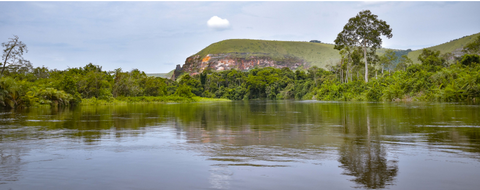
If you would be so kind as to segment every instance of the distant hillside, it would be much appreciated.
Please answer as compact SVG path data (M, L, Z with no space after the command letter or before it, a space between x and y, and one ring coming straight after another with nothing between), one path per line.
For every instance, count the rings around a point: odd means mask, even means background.
M173 76L173 71L175 70L173 70L168 73L146 73L147 76L151 76L165 78L171 78L172 74Z
M198 55L202 58L209 54L229 54L236 58L261 57L268 57L275 60L281 60L287 57L295 57L303 60L311 66L316 66L325 68L326 65L334 62L340 58L338 51L332 48L335 46L332 44L305 42L281 41L255 40L245 39L230 39L214 43L210 45L193 56Z
M457 39L435 46L430 47L425 49L433 50L437 51L438 49L442 54L445 53L451 52L459 56L461 55L461 51L465 45L472 42L476 38L480 35L480 33L479 33L471 35L462 37L462 38ZM419 62L418 57L421 53L423 49L419 49L408 53L408 57L416 63L420 63L420 60Z
M208 46L197 53L190 57L197 56L203 58L210 54L228 54L234 58L264 57L268 57L274 60L280 61L286 57L295 57L305 61L310 66L316 66L322 68L326 68L327 65L336 63L340 58L339 51L334 49L334 44L306 42L282 41L256 40L244 39L230 39L214 43ZM400 50L394 49L398 57L402 55L410 52L406 50ZM377 49L377 54L381 55L385 52L385 48Z
M219 71L232 69L243 70L248 70L257 67L261 68L266 67L271 67L280 68L287 67L291 69L303 69L315 66L322 68L337 63L340 58L339 51L335 50L333 44L319 43L319 41L311 42L278 41L264 40L235 39L230 39L214 43L208 46L197 53L187 58L183 67L178 67L171 78L175 78L183 73L188 73L194 75L207 70ZM474 40L480 33L467 36L439 45L427 48L433 50L440 50L442 53L451 52L458 57L462 55L461 51L464 46ZM405 54L416 63L420 63L417 59L422 50L394 50L399 58ZM377 55L383 55L386 49L382 48L377 50Z

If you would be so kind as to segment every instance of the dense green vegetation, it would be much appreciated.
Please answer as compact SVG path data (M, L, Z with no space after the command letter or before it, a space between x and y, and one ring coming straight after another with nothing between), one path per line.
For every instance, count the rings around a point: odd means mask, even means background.
M306 71L302 70L293 71L287 68L280 69L270 68L257 68L244 72L233 70L218 72L207 71L199 75L192 76L184 75L180 80L179 84L185 84L191 87L194 94L201 97L224 98L237 100L244 99L297 99L377 101L445 101L450 102L467 101L476 102L480 97L480 52L468 52L473 54L466 54L452 61L449 57L439 51L434 51L424 48L416 59L422 64L413 64L413 60L406 55L410 50L400 52L401 56L397 55L395 51L391 50L384 51L383 55L374 54L369 55L368 76L371 80L364 83L363 76L365 65L361 49L348 50L347 48L340 51L341 60L327 69L312 67ZM480 43L480 39L464 46L474 50Z
M372 66L370 73L371 80L366 84L363 79L363 66L351 71L350 75L340 65L329 70L313 67L306 71L299 70L293 71L287 68L280 69L270 68L257 68L244 72L233 70L218 72L207 71L201 74L192 76L184 75L178 82L158 77L148 77L145 73L138 70L124 72L120 69L113 71L103 71L101 67L90 63L84 67L64 70L50 70L44 67L19 70L11 68L5 70L4 77L0 78L0 105L5 107L34 106L42 105L65 106L81 103L88 105L121 104L129 102L183 102L200 101L199 97L228 99L235 100L262 99L303 99L359 101L410 101L414 100L423 101L445 101L449 102L468 101L477 101L480 97L480 56L475 54L466 54L454 64L447 64L440 53L424 49L419 58L423 64L398 65L394 70L385 69L384 73L379 73L374 77L377 70Z
M455 64L448 65L438 51L432 51L424 49L419 58L423 64L400 65L394 69L374 77L375 67L371 68L369 83L364 83L361 66L356 72L361 74L347 76L346 71L340 67L334 67L329 71L317 67L313 67L306 71L292 71L287 68L280 69L270 68L258 68L243 72L232 70L217 72L206 72L192 77L187 75L180 79L180 84L186 84L192 88L192 92L198 96L217 98L226 98L235 100L246 99L303 99L359 101L440 101L452 102L465 101L478 101L480 97L480 65L478 61L479 56L467 54Z
M81 103L86 105L113 104L121 104L129 102L182 102L203 101L207 100L194 96L191 92L190 87L185 85L180 85L176 82L171 80L159 77L149 77L143 72L136 69L129 72L124 72L120 69L113 71L103 71L101 66L95 65L90 63L84 67L76 68L70 68L64 71L58 70L50 70L44 67L30 68L20 70L8 66L4 73L4 77L0 78L0 106L7 107L20 107L46 105L59 106L67 106Z
M34 68L28 61L17 61L20 59L5 59L5 69L0 79L0 107L23 107L44 105L65 106L80 104L90 105L123 104L130 102L186 102L212 100L207 98L220 98L234 100L265 99L303 99L361 101L442 101L452 102L465 101L478 102L480 95L480 52L478 52L480 39L466 45L462 52L466 54L451 61L446 53L424 49L416 59L422 64L413 64L413 60L406 55L409 51L400 51L387 50L369 60L368 72L369 82L364 82L365 63L361 52L356 49L348 53L343 48L340 52L341 60L325 69L314 66L306 70L293 71L287 68L278 69L272 68L256 68L246 71L229 70L220 72L206 71L198 75L184 75L176 81L159 77L148 76L143 72L136 69L125 72L120 69L112 71L104 71L101 66L90 63L83 67L60 70L38 67ZM4 43L5 52L10 49L21 57L26 46L18 48ZM307 43L315 46L319 43ZM11 39L19 41L18 37ZM395 53L401 53L401 57Z

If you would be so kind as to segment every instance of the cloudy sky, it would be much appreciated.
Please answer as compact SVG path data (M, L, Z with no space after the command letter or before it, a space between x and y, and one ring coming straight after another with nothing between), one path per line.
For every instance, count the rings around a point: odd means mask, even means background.
M403 49L418 49L443 43L458 38L480 32L480 2L0 2L0 42L5 42L15 34L28 46L29 52L23 56L35 66L45 66L51 69L65 69L71 67L82 67L89 63L101 65L105 71L120 68L127 70L137 68L148 73L162 73L174 69L176 64L183 64L186 58L212 43L226 39L256 39L302 41L316 40L332 43L345 24L360 11L369 9L390 25L393 31L393 39L384 40L383 46L388 48Z

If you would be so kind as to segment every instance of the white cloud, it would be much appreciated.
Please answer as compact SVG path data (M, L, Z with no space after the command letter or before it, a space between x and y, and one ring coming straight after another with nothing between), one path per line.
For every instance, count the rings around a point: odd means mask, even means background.
M216 30L224 30L229 28L230 26L230 24L228 20L227 19L223 19L217 16L212 16L207 22L208 27L209 27Z

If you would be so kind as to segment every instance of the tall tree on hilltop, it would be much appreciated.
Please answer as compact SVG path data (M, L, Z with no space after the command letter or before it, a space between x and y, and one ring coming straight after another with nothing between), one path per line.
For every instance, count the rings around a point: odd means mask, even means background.
M393 35L391 34L392 30L388 24L385 21L377 19L378 16L373 14L368 10L366 10L358 13L356 17L350 18L348 22L344 27L342 31L338 34L335 40L335 45L334 49L340 50L346 47L361 47L363 51L365 64L365 81L368 82L368 72L367 51L369 50L374 55L375 50L381 47L382 39L379 37L382 35L390 39Z

